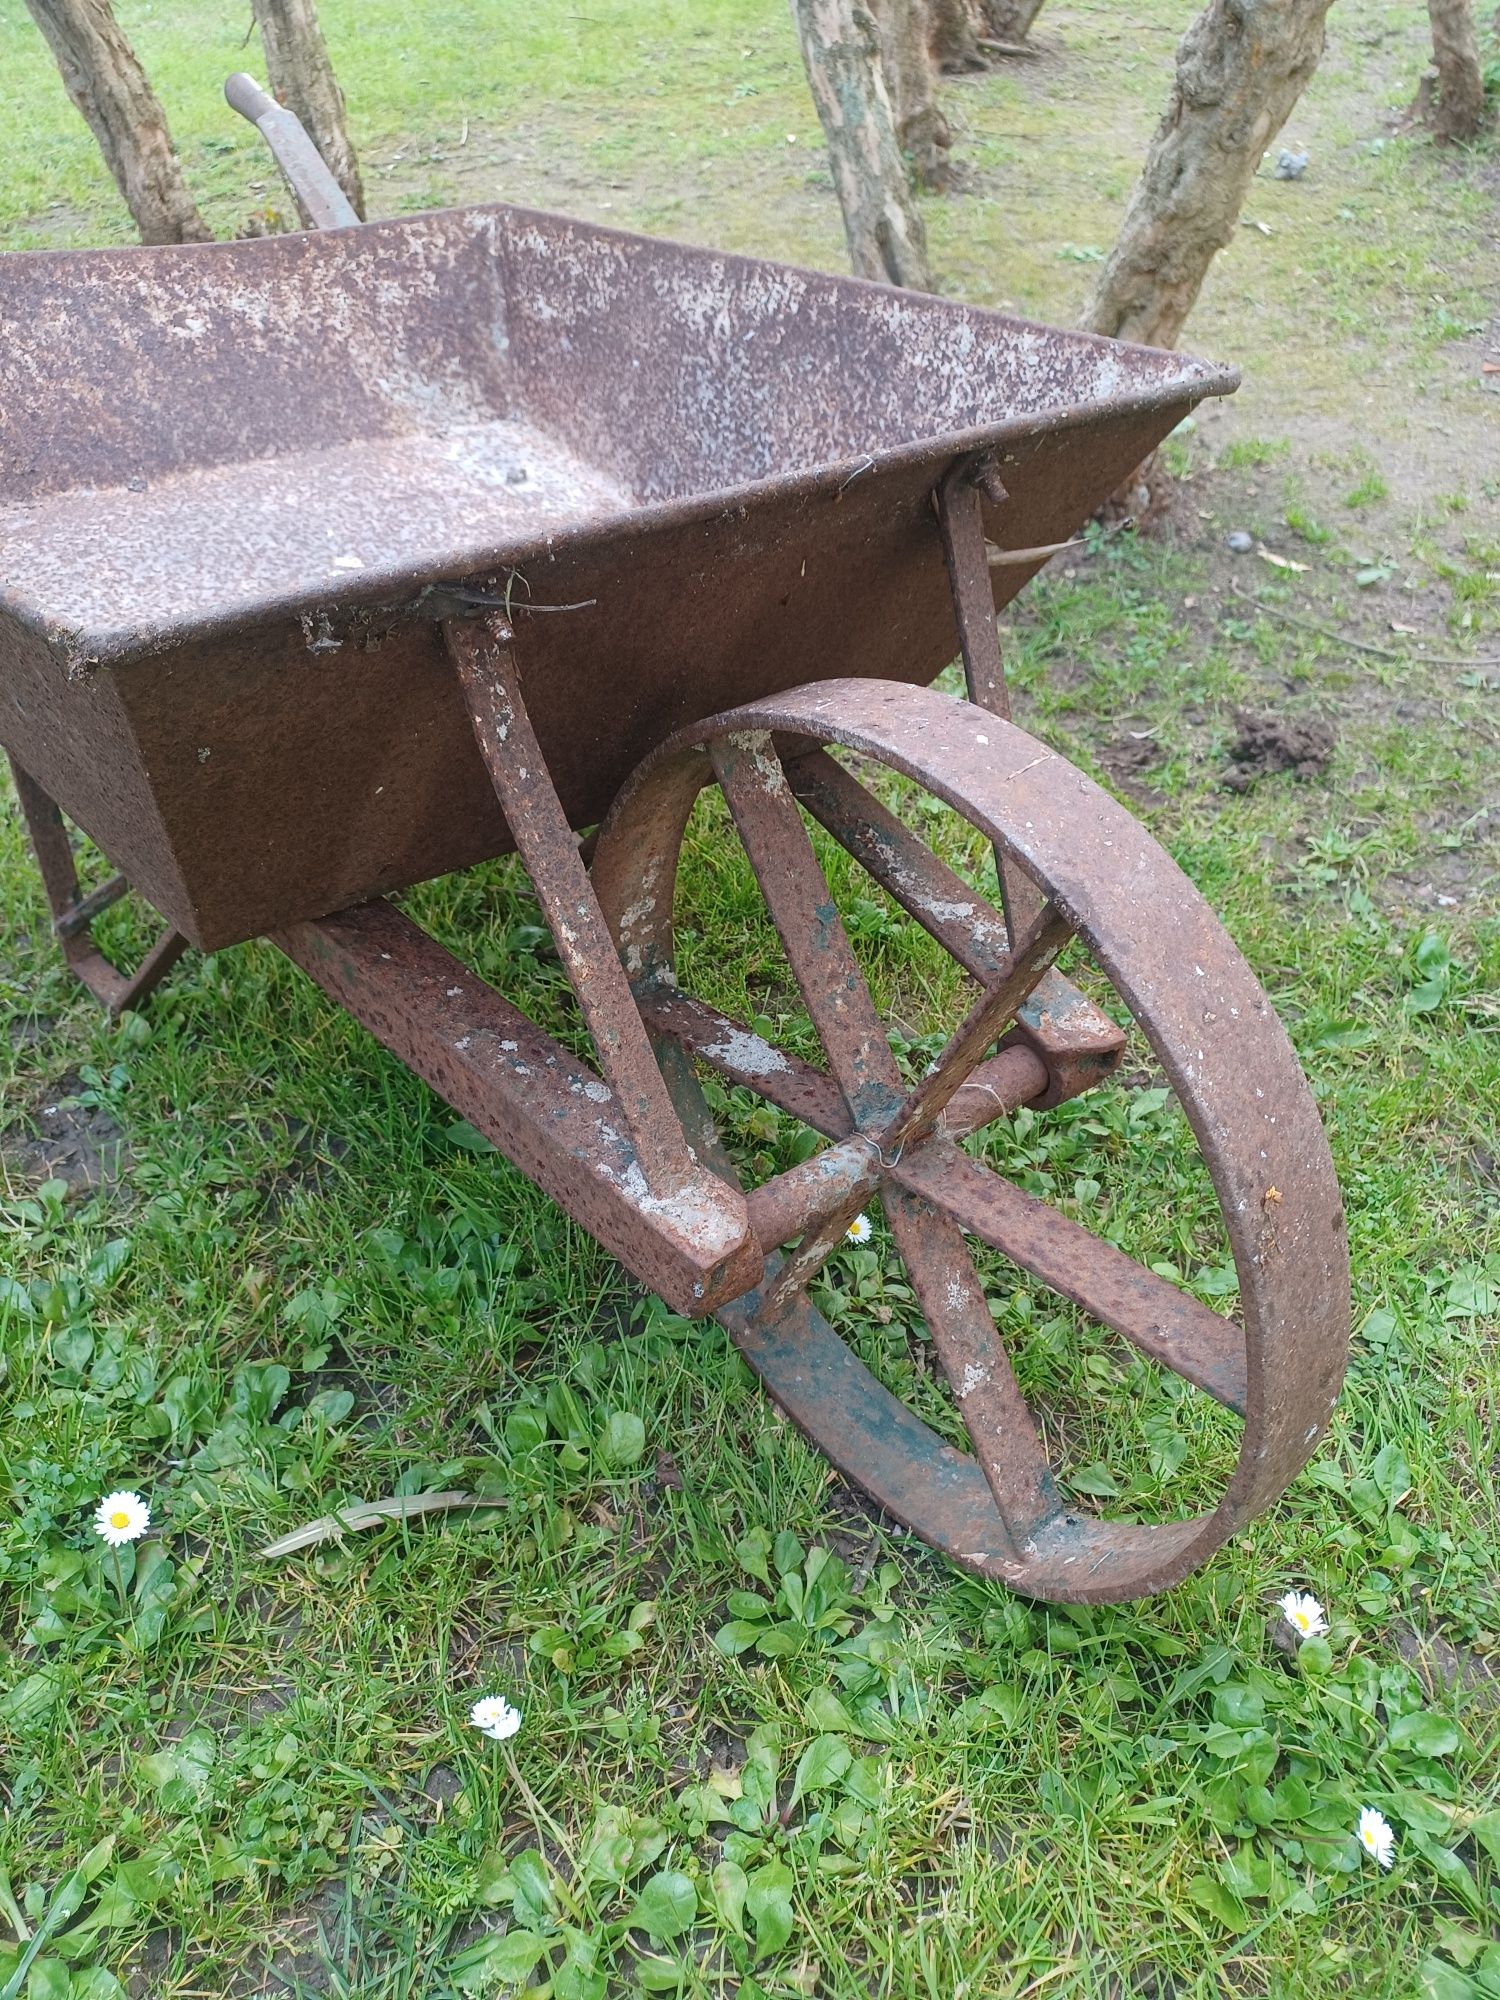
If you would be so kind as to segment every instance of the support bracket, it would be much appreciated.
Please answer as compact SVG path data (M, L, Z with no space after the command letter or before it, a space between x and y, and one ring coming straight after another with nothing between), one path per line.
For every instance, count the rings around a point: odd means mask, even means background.
M53 930L69 968L113 1019L142 1002L187 949L187 939L168 926L134 973L122 973L103 956L92 936L92 922L129 891L130 883L119 873L88 894L82 892L61 810L35 779L12 756L10 766L51 912Z

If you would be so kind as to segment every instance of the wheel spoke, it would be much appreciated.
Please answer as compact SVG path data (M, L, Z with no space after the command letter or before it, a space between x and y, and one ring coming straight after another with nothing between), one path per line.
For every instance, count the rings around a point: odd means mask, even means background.
M889 1174L896 1183L932 1202L971 1234L1227 1407L1243 1415L1247 1393L1243 1328L950 1144L933 1142L894 1159ZM825 1136L843 1140L853 1127L835 1086L825 1075L686 994L654 987L641 996L648 1026ZM1010 1072L1035 1061L1027 1051L1010 1048L980 1067L950 1104L946 1136L949 1141L1036 1096L1040 1066L1016 1088L1008 1088ZM993 1087L997 1097L987 1102L982 1093ZM981 1081L994 1074L996 1086Z
M886 1122L904 1095L897 1065L769 735L735 735L711 746L716 772L834 1078L859 1128Z
M649 982L636 990L637 1004L651 1033L671 1039L734 1084L749 1088L786 1113L825 1136L842 1140L855 1129L839 1087L824 1071L773 1044L692 995L658 982Z
M1009 963L1006 923L1002 913L964 881L847 770L821 749L787 760L786 775L799 800L901 907L979 983L988 985ZM1054 1103L1092 1086L1114 1069L1124 1048L1125 1036L1113 1021L1054 971L1047 971L1019 1010L1026 1038L1046 1058Z
M975 1004L964 1023L899 1111L869 1141L877 1163L898 1158L904 1148L927 1137L996 1035L1005 1029L1021 1002L1052 963L1072 931L1056 906L1049 903L1029 930L1003 972ZM791 1294L806 1284L838 1245L860 1207L862 1189L841 1193L834 1187L820 1210L810 1214L804 1238L777 1278L768 1299L768 1309L775 1312Z
M706 1062L731 1083L747 1087L814 1130L832 1138L845 1139L854 1128L837 1086L826 1074L688 994L654 981L636 988L637 1003L648 1027ZM1011 1045L977 1066L949 1103L944 1127L951 1138L967 1135L1041 1096L1049 1085L1046 1066L1028 1046Z
M1239 1414L1245 1413L1247 1392L1244 1330L1078 1224L940 1139L900 1159L890 1170L892 1179L941 1208L959 1227L1000 1252L1064 1298Z
M893 1191L887 1202L888 1218L956 1402L997 1506L1020 1556L1034 1533L1062 1510L1060 1496L1033 1419L997 1333L971 1257L958 1228L936 1208L918 1197Z
M800 802L882 887L973 977L985 984L1001 970L1008 958L1008 936L1003 913L969 886L904 825L900 819L824 750L815 751L787 762L786 776Z

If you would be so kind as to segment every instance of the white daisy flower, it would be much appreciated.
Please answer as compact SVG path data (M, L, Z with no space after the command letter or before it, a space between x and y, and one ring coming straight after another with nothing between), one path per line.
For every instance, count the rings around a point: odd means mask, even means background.
M142 1497L133 1491L119 1490L106 1495L97 1508L93 1524L96 1532L109 1547L116 1548L139 1539L149 1529L151 1518L150 1509Z
M522 1719L521 1711L509 1704L503 1696L491 1695L482 1698L471 1707L469 1719L472 1725L494 1741L505 1741L518 1733Z
M873 1233L873 1226L867 1214L859 1213L848 1226L846 1233L847 1240L855 1244L862 1244L869 1240Z
M1362 1848L1384 1869L1391 1869L1395 1855L1395 1835L1389 1823L1377 1809L1366 1807L1361 1811L1357 1825L1356 1834Z
M1330 1629L1321 1603L1312 1594L1290 1591L1277 1601L1286 1622L1303 1638L1322 1637Z

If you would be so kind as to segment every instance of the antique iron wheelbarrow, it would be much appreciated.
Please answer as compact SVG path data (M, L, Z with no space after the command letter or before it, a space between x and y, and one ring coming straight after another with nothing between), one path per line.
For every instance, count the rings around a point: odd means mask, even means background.
M358 226L314 158L298 168L319 232L207 246L13 255L0 262L0 727L68 963L111 1010L137 1003L181 952L267 936L679 1313L718 1316L780 1404L850 1480L961 1566L1043 1599L1123 1601L1178 1580L1281 1492L1315 1447L1343 1378L1349 1274L1338 1187L1312 1098L1266 996L1200 894L1126 809L1009 718L995 612L1200 399L1232 390L1233 372L965 306L494 205ZM988 1247L1244 1419L1239 1462L1215 1510L1189 1519L1108 1521L1066 1498L995 1327L970 1242ZM1239 1282L1241 1321L1222 1316L966 1151L963 1139L1024 1105L1046 1110L1111 1076L1124 1030L1055 968L1066 944L1138 1024L1187 1114L1218 1199ZM679 850L697 800L719 789L825 1057L806 1062L678 984L672 931ZM386 900L409 885L518 849L593 1042L595 1065L580 1062ZM946 1442L879 1382L815 1306L809 1287L858 1210L879 1200L973 1451ZM809 820L957 963L975 998L931 1068L907 1083L829 886ZM829 1142L761 1186L742 1185L704 1099L703 1075L752 1090ZM897 804L916 787L993 843L999 898L984 895ZM169 926L138 971L119 973L92 943L91 920L132 885ZM83 895L62 814L90 835L120 875ZM961 650L969 700L927 685ZM231 90L267 126L269 99Z

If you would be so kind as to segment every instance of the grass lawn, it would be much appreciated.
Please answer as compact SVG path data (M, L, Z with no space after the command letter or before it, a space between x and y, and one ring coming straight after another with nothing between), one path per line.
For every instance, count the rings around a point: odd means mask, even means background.
M769 1404L720 1328L675 1319L266 945L186 961L143 1012L110 1029L62 973L10 789L0 799L0 1765L0 1996L47 2000L290 1994L412 2000L475 1993L890 1996L1500 1997L1500 375L1496 153L1444 156L1397 126L1423 63L1423 9L1344 0L1324 66L1286 136L1313 159L1303 181L1258 180L1185 343L1242 364L1246 388L1168 447L1180 479L1175 536L1102 538L1034 583L1003 621L1022 722L1123 796L1211 899L1286 1021L1322 1107L1348 1205L1358 1334L1328 1442L1285 1499L1191 1581L1132 1608L1055 1611L962 1576L862 1507ZM842 236L782 0L322 3L375 213L504 196L837 269ZM943 289L1063 321L1076 316L1164 97L1184 7L1057 0L1038 24L1039 58L949 87L964 184L925 209ZM1234 1460L1223 1413L993 1260L993 1306L1078 1506L1167 1518L1201 1504ZM1186 1124L1141 1045L1123 1086L992 1128L996 1164L1218 1306L1234 1305L1216 1220ZM0 249L129 240L128 222L19 0L0 0ZM207 0L121 1L214 228L285 203L255 136L221 105L248 11ZM704 810L684 870L683 977L793 1045L805 1033L720 815ZM504 862L412 893L411 913L547 1026L574 1025L523 875ZM824 1308L891 1384L945 1422L926 1335L883 1225L828 1269ZM910 1051L955 1019L945 963L875 895L846 880L876 993ZM1328 718L1337 744L1322 774L1223 788L1239 712ZM453 1488L490 1500L266 1558L265 1544L338 1505ZM741 1162L760 1175L796 1157L800 1131L747 1100L723 1105ZM149 1499L154 1527L117 1565L89 1527L99 1496L123 1485ZM1317 1593L1333 1629L1297 1649L1273 1607L1291 1587ZM1369 1804L1396 1830L1391 1871L1362 1858L1350 1830ZM521 1708L520 1732L496 1745L466 1720L488 1692ZM138 954L150 924L127 902L100 926L110 949ZM1224 550L1238 526L1274 561Z

